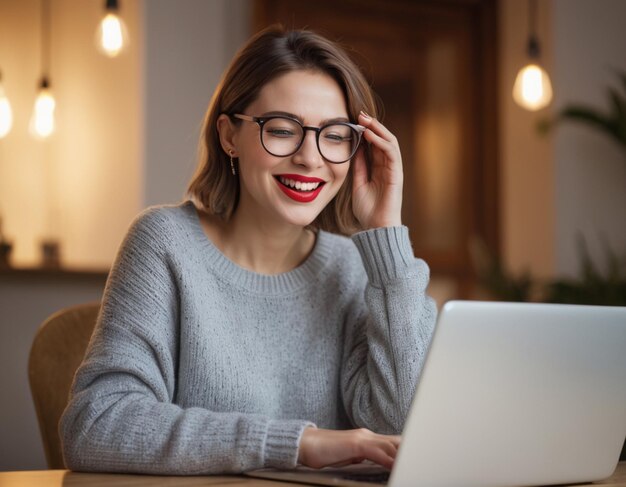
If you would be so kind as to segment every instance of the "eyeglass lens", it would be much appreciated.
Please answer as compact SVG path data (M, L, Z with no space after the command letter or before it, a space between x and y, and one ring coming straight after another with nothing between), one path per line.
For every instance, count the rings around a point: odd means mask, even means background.
M267 120L263 125L261 136L263 145L267 151L276 156L281 157L290 155L297 151L303 140L305 131L301 125L295 121L287 118L278 117ZM326 160L337 163L346 161L352 157L359 141L358 133L347 124L333 124L323 127L318 136L318 148L321 154Z

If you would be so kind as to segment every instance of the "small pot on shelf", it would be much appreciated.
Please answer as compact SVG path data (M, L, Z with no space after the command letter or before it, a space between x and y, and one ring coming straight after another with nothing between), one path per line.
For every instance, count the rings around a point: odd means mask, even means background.
M59 241L50 239L48 240L43 240L41 243L41 253L42 259L41 264L43 268L48 269L58 269L61 267L60 246Z
M10 256L11 258L12 247L13 249L12 243L6 240L0 238L0 269L7 269L11 267Z

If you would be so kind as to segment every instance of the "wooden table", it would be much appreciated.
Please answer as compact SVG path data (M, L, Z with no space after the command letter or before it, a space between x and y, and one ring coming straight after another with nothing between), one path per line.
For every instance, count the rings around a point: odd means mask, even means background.
M81 487L85 486L94 487L141 487L145 486L186 487L214 486L243 487L285 487L291 484L281 482L269 481L240 476L159 476L116 474L82 473L73 472L66 470L42 470L35 471L0 472L0 487Z
M249 478L240 476L215 476L181 477L135 475L108 474L77 473L64 470L44 470L36 471L0 472L0 487L81 487L85 486L94 487L106 486L125 487L159 486L176 487L222 486L235 487L281 487L303 485L284 482L280 482ZM626 487L626 462L621 462L613 476L609 479L589 485L600 485L618 487Z

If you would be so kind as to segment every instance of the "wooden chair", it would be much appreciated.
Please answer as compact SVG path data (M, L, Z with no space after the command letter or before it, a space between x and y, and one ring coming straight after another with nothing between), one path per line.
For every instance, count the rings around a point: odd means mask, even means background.
M50 469L65 469L58 430L58 423L68 400L69 392L74 375L83 358L93 330L101 303L90 303L64 309L49 317L40 327L33 341L30 352L28 370L30 387L41 433L47 464Z

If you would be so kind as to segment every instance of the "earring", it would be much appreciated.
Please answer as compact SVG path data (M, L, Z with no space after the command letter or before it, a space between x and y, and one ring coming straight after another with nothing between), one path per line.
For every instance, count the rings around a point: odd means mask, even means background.
M236 175L236 171L233 158L233 151L231 150L229 150L230 161L231 169L233 175Z

